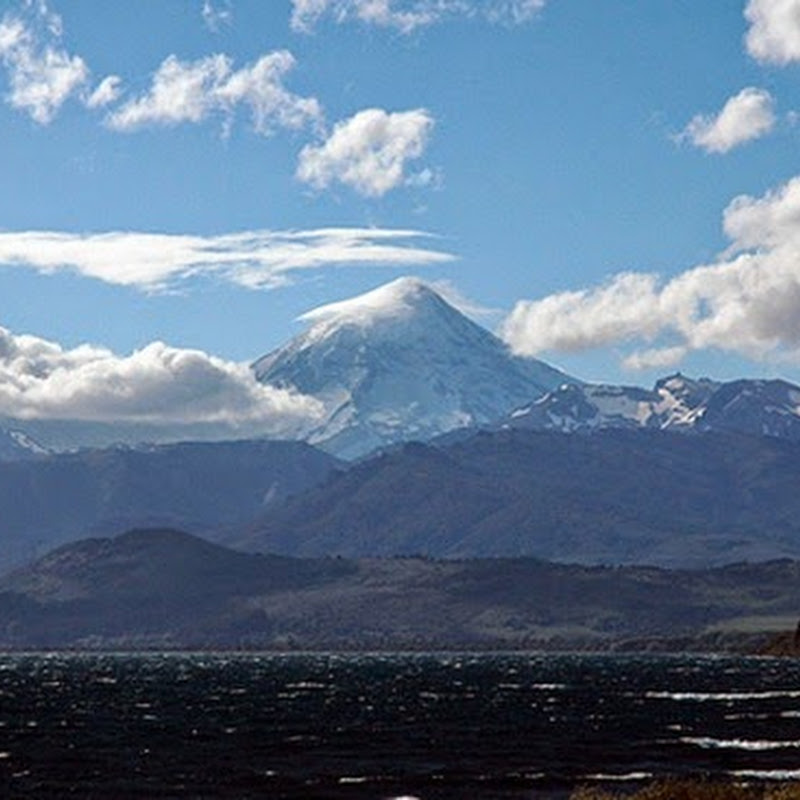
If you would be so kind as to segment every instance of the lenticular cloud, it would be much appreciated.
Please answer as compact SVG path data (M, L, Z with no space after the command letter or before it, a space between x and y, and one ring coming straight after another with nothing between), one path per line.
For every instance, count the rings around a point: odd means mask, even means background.
M194 278L211 277L251 289L264 289L287 284L297 272L339 266L421 266L453 261L451 254L418 246L417 241L432 238L419 231L388 229L332 228L302 231L245 231L217 236L201 236L136 232L112 232L96 234L80 234L49 231L0 232L0 264L32 269L45 274L68 271L111 284L153 292L167 290Z

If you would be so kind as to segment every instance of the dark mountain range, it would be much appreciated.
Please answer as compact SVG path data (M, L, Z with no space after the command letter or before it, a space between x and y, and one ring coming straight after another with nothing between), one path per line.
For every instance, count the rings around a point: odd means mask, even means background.
M594 568L550 564L532 559L452 561L417 559L364 560L326 559L304 560L237 553L174 530L135 531L114 539L93 539L66 545L0 581L0 647L35 648L68 647L136 648L147 647L373 648L426 647L625 647L625 640L690 637L708 647L718 647L735 634L792 627L800 604L800 562L783 561L692 572L640 568Z
M11 462L0 462L0 569L26 561L51 546L93 533L107 534L142 525L172 525L207 534L230 525L243 525L280 499L323 480L338 465L336 459L300 442L252 441L219 443L191 443L124 449L91 450Z
M306 435L308 441L341 457L354 458L394 442L429 439L454 428L488 423L565 382L581 382L536 359L515 357L501 340L466 317L429 286L414 278L402 278L361 296L316 310L304 316L311 328L276 351L256 361L253 368L259 381L309 394L324 402L327 412L324 422Z
M476 557L527 556L587 564L656 564L664 566L699 566L800 555L800 445L777 438L713 432L690 435L654 430L600 430L590 435L566 435L556 432L507 430L481 433L439 445L410 444L367 460L278 506L235 541L250 549L296 555Z

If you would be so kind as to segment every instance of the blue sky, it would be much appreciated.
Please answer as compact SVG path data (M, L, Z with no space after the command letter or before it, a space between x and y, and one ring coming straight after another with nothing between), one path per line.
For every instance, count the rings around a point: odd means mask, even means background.
M800 0L314 0L171 0L161 3L108 3L101 0L1 0L0 13L0 139L3 162L0 208L0 415L103 418L140 412L94 395L96 383L140 375L150 394L141 418L158 419L163 385L181 377L170 364L186 355L220 379L219 398L242 377L239 368L297 333L299 314L407 274L444 282L488 312L481 318L521 353L541 357L585 379L645 384L674 369L721 378L780 375L800 382L800 186L797 163ZM238 402L255 402L252 388L239 389Z

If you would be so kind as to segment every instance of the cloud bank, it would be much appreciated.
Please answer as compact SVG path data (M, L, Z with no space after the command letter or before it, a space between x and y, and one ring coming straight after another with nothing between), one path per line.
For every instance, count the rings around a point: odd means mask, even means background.
M501 334L516 353L532 356L547 351L574 352L612 345L632 346L636 349L625 358L624 365L636 368L677 364L688 352L710 348L733 352L756 360L770 358L800 362L800 175L760 197L739 196L724 211L723 226L732 243L719 260L711 264L696 266L666 281L655 274L626 272L612 277L605 285L553 295L540 300L519 302L502 325Z
M0 232L0 265L32 269L44 274L67 270L107 283L153 292L171 289L192 278L213 278L251 289L268 288L288 284L296 272L335 266L421 266L451 262L455 256L445 252L426 248L415 243L430 237L420 231L385 229L331 228L305 231L248 231L217 236L197 236L131 232L113 232L97 234L80 234L44 231Z
M355 20L363 24L395 29L405 33L454 17L479 17L494 23L519 24L529 20L545 5L546 0L292 0L291 26L295 31L310 33L322 19L328 17L339 23Z
M417 178L406 174L407 163L418 158L423 154L434 125L432 116L424 109L391 113L374 108L360 111L347 120L337 123L329 137L321 145L307 145L300 153L297 172L298 179L318 189L325 189L337 182L350 187L364 196L379 197L393 189Z
M311 398L257 383L248 365L228 362L197 350L179 349L155 342L127 356L119 356L106 349L85 345L70 350L35 336L13 334L5 328L0 328L0 415L23 420L65 420L107 423L132 423L171 426L212 424L276 435L286 434L316 421L322 410L318 402Z
M710 153L725 153L741 145L762 137L771 132L775 126L774 100L768 91L749 86L727 101L720 112L713 116L697 115L689 123L679 137Z

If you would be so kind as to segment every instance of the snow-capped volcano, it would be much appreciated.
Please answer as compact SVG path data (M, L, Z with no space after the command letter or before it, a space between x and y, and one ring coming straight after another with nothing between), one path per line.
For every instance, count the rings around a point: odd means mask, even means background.
M420 279L402 278L355 298L316 309L301 317L311 325L308 330L252 365L259 381L282 387L291 387L324 401L327 411L325 422L309 434L307 440L343 457L357 457L385 444L412 439L424 440L456 428L487 423L565 383L580 382L539 361L513 356L502 341L460 312Z

